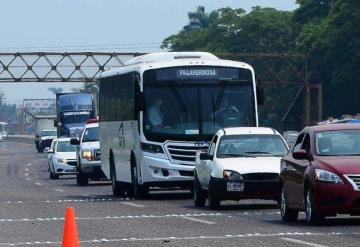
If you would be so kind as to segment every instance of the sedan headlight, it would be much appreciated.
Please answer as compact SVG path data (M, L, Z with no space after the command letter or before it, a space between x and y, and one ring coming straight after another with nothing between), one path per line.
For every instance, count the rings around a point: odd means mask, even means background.
M234 171L228 170L224 170L223 173L223 178L227 180L234 180L239 181L243 180L243 178L240 173Z
M60 158L56 160L58 161L56 162L61 163L65 163L68 161L66 159Z
M325 170L319 169L315 169L315 172L316 180L324 182L332 183L343 184L343 180L337 175L336 174Z
M93 152L90 150L84 150L83 149L82 154L83 159L85 159L89 161L93 160Z

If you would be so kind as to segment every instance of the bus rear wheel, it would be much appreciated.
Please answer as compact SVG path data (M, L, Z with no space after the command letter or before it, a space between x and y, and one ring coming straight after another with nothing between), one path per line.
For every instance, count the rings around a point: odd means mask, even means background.
M113 195L116 196L124 196L125 194L125 188L122 183L117 181L116 178L116 171L114 166L112 166L111 173L111 177L112 187Z

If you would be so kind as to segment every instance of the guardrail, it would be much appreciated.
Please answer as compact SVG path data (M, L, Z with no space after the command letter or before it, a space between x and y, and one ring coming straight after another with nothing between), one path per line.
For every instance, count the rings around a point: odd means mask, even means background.
M9 135L4 139L7 141L22 143L34 143L35 139L35 136L31 135Z

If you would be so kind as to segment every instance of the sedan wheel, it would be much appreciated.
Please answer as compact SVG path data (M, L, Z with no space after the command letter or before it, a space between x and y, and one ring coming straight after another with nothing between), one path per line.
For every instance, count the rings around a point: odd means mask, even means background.
M287 204L285 192L285 188L283 186L281 193L281 200L280 205L281 217L284 222L294 222L297 220L298 216L298 211L293 209L289 208Z
M324 220L324 216L316 212L316 211L313 204L313 199L312 194L310 189L309 189L306 194L306 203L305 201L306 209L306 221L308 224L315 225L319 224Z
M195 176L194 180L193 193L193 197L194 203L196 207L204 207L206 202L206 191L204 191L201 187L201 186L196 175Z

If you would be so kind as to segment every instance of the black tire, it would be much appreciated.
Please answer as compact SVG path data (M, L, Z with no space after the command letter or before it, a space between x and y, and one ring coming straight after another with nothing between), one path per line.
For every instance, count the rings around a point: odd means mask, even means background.
M54 179L58 179L59 177L60 176L51 171L50 167L50 163L48 168L49 172L49 178L53 180Z
M208 192L208 196L209 208L213 210L218 210L220 207L220 201L221 201L219 197L220 197L219 193L214 184L214 182L212 178L210 180Z
M193 192L193 196L194 204L196 207L204 207L205 205L207 196L206 191L205 191L202 189L197 177L196 173L195 175L194 180Z
M307 224L313 225L317 225L321 224L324 220L324 215L320 214L314 207L313 202L313 198L312 193L310 189L308 189L305 194L305 210L306 220Z
M76 179L77 185L82 186L87 186L89 184L89 180L88 176L84 175L86 174L79 173L76 175Z
M112 189L113 195L118 197L119 196L124 196L125 194L125 187L123 184L123 183L117 181L116 178L116 171L113 158L114 157L110 156L110 173L112 185Z
M133 165L131 168L131 178L132 182L128 189L128 196L132 197L136 199L142 199L147 198L149 193L149 189L148 186L139 184L138 181L137 169L135 164L133 164Z
M289 208L286 199L285 189L283 186L282 188L280 202L280 207L281 217L284 222L296 222L298 218L298 215L299 211L294 209Z

